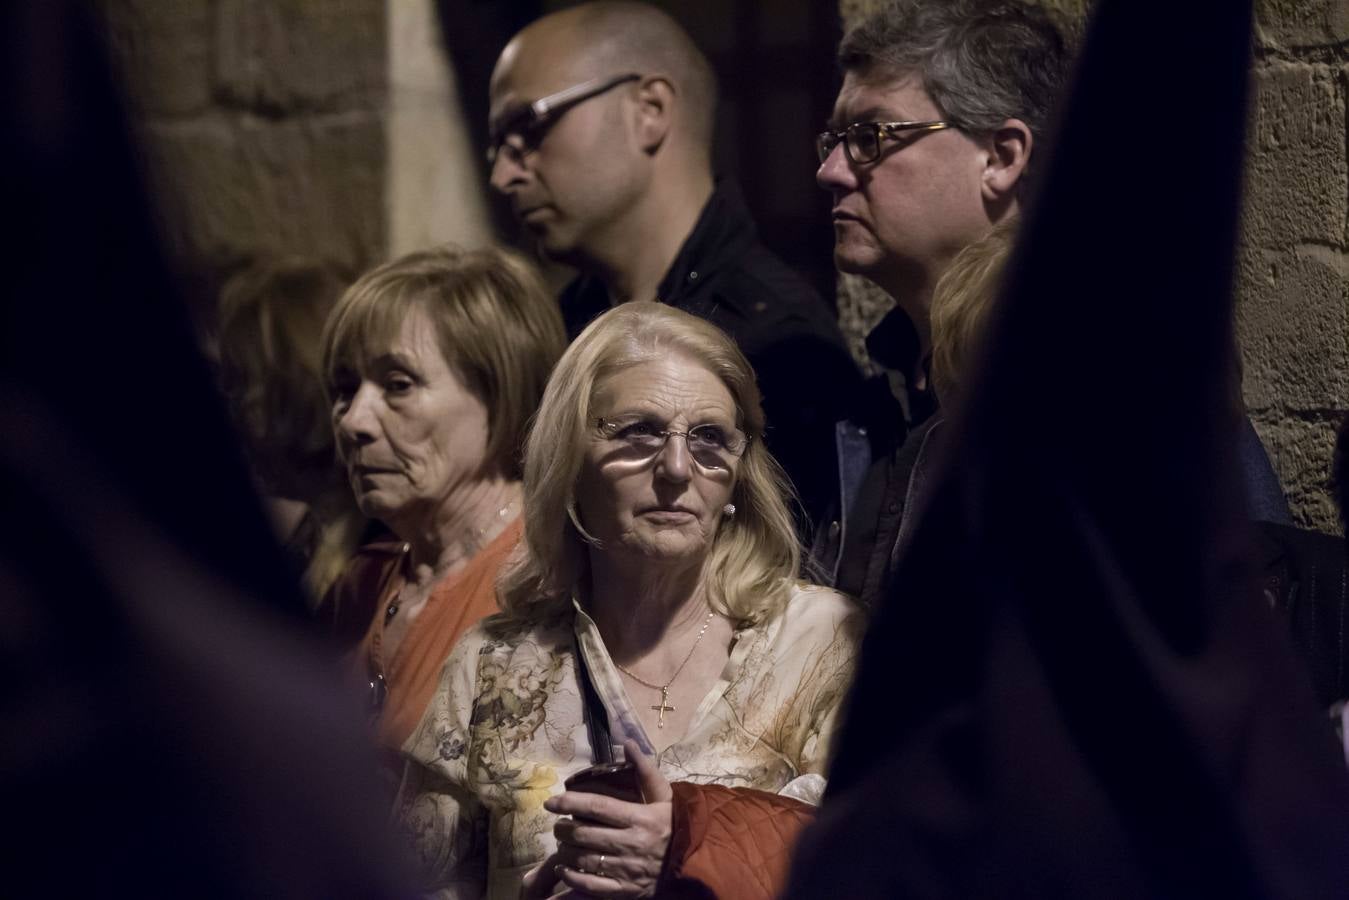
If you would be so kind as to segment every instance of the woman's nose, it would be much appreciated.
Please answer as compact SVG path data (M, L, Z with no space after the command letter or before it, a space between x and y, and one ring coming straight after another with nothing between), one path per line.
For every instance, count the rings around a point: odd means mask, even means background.
M378 421L374 408L377 392L374 385L362 382L344 408L335 412L334 429L338 440L354 444L363 444L372 442L377 437Z
M692 461L687 442L687 435L679 432L671 432L667 437L665 444L658 453L656 472L668 481L683 482L690 479Z

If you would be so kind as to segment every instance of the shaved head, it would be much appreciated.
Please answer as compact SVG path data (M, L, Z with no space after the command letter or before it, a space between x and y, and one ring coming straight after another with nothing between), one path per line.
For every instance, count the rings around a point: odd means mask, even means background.
M641 268L642 297L654 296L656 283L696 221L713 187L711 148L715 103L715 80L705 57L670 16L652 6L634 2L592 2L545 16L519 32L501 53L490 82L489 134L493 156L489 180L493 189L509 198L513 212L547 255L581 268L614 273ZM551 112L535 108L537 101L574 90Z
M674 87L680 106L678 125L692 144L710 151L714 124L717 91L715 77L708 61L677 22L661 10L644 3L603 0L565 9L537 20L518 33L503 52L493 75L494 85L504 72L527 62L527 57L546 56L555 71L564 72L571 83L628 73L665 77Z

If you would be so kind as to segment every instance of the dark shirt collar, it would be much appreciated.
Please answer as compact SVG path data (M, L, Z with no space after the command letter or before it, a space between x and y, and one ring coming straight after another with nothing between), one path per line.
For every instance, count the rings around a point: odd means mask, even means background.
M736 264L757 240L755 226L737 185L730 178L719 178L696 222L658 286L656 300L710 318L708 292L699 290L717 273ZM588 323L611 307L610 293L603 280L594 275L582 274L563 290L560 304L569 337L574 339Z
M756 239L756 229L738 186L730 178L719 178L694 227L684 242L657 289L657 297L663 302L678 306L682 297L695 291L700 284L726 265L734 263Z
M886 314L866 337L867 353L881 366L901 373L905 378L908 413L911 426L915 426L927 419L937 408L937 399L931 387L930 372L927 381L927 390L917 391L912 386L913 377L920 364L921 344L917 330L911 319L900 307L896 306ZM926 372L930 367L930 356L921 359L921 365Z
M890 369L908 374L914 371L920 352L920 341L917 329L910 318L900 307L896 306L887 313L868 334L865 342L868 353L878 364Z

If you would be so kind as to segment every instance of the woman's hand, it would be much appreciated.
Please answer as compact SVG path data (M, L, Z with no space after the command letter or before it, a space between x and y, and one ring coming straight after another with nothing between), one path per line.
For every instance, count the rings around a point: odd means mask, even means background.
M520 896L522 900L546 900L559 895L559 891L570 890L558 886L561 856L555 852L524 875Z
M546 800L544 808L563 817L554 827L560 850L547 861L554 866L553 874L576 895L604 898L640 898L653 897L671 839L672 817L672 790L651 759L643 754L634 741L624 741L626 758L634 762L646 803L630 803L599 794L570 791ZM531 886L540 890L548 876L539 871Z

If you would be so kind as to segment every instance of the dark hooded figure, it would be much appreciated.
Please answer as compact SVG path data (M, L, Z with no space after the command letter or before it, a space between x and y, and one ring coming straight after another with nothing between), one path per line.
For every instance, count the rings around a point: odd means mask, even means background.
M6 501L0 532L0 802L7 821L3 891L7 896L386 897L403 895L372 788L373 754L363 751L361 721L329 690L333 676L302 632L304 611L247 480L245 467L161 257L104 54L83 2L6 4L1 12L0 179L11 220L0 334L0 490Z
M866 640L820 816L799 845L788 897L1349 897L1349 779L1328 723L1290 649L1286 629L1257 589L1253 539L1232 449L1240 422L1229 401L1231 289L1251 34L1251 4L1222 0L1179 5L1153 0L1099 0L1059 143L1045 168L1047 182L1013 256L981 366L950 420L891 584ZM1045 398L1045 415L1026 420L1024 399ZM1169 114L1146 121L1128 112L1140 104Z

